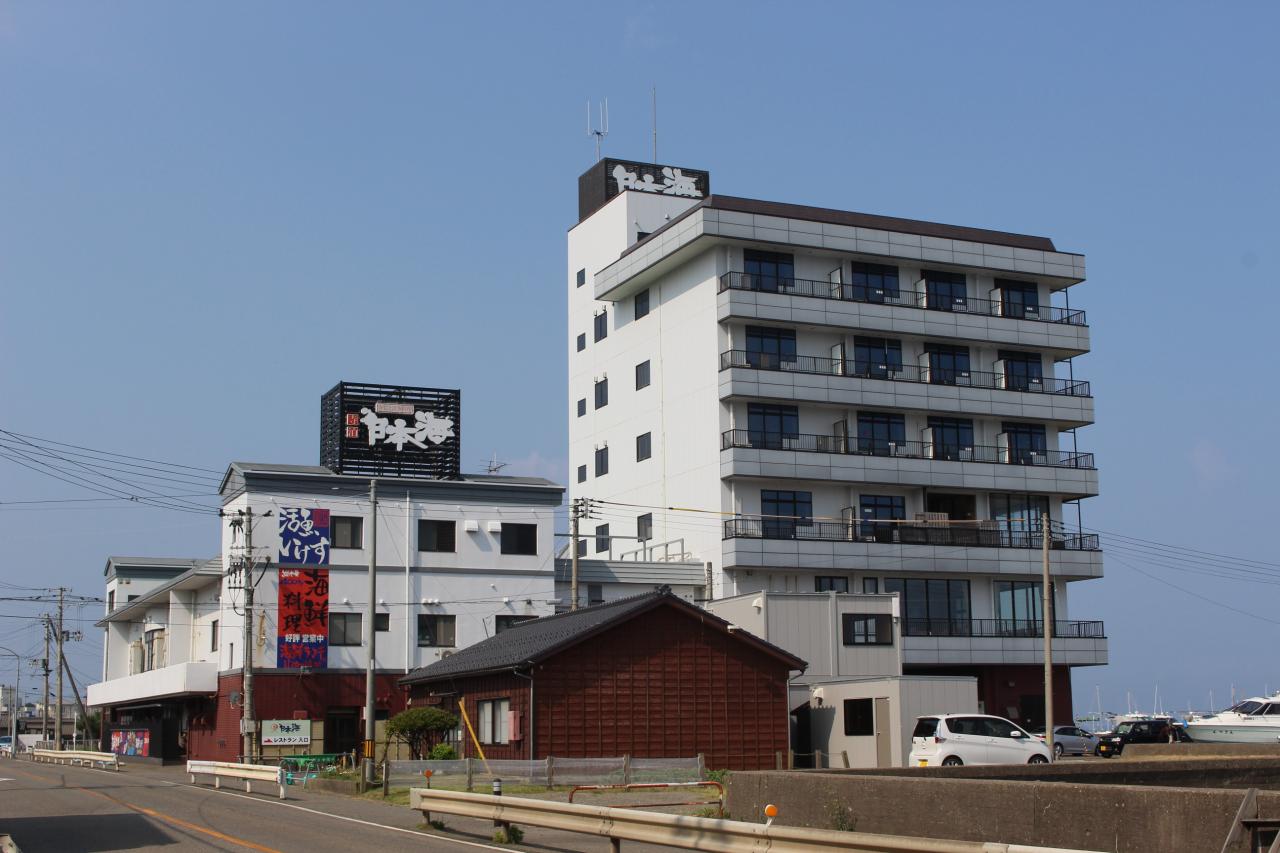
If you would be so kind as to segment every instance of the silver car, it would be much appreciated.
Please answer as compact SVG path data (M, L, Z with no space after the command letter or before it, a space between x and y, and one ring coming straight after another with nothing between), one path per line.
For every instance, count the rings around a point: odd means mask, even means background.
M1097 736L1073 725L1054 726L1054 750L1055 758L1060 757L1064 754L1090 755L1094 753L1098 742ZM1041 741L1045 740L1044 727L1033 729L1032 734Z

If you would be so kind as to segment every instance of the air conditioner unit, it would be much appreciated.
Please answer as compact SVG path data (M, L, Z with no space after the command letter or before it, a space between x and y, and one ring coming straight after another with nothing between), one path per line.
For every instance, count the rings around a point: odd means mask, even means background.
M502 530L502 523L499 521L491 521L493 520L487 522L487 529L490 534L500 534Z
M464 528L465 532L474 533L480 530L478 521L471 519L464 520Z

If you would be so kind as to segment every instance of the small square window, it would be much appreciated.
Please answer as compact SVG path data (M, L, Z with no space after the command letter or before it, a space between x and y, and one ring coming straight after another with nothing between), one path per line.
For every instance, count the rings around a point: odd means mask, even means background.
M537 525L529 523L501 523L501 553L516 555L537 555Z
M361 613L329 613L329 646L361 646Z
M578 352L584 351L586 347L586 337L585 333L577 335L576 344L576 348Z
M642 461L651 458L651 433L646 433L636 437L636 461Z
M374 623L376 632L388 632L390 629L390 613L375 613Z
M650 361L648 360L636 365L635 373L636 382L635 386L637 390L644 388L650 385Z
M595 531L595 550L596 554L608 552L610 548L611 537L609 524L597 525Z
M584 464L577 467L577 482L580 483L584 482L587 478L587 466Z
M456 645L456 619L455 615L435 614L419 614L417 618L417 646L422 647L452 647Z
M598 342L607 337L608 331L608 320L607 309L594 316L594 341Z
M456 551L456 521L450 520L420 519L418 523L418 550L424 552L452 553Z
M586 280L586 276L585 269L580 269L576 275L576 286L581 287L585 284Z
M839 593L848 593L849 589L848 577L838 576L815 576L815 592L824 592L833 591Z
M893 645L892 615L888 614L869 614L843 613L842 618L842 641L844 646L867 645Z
M585 398L580 398L577 403L577 416L580 417L585 416L587 407L587 402Z
M608 473L609 466L608 451L608 446L596 449L594 460L594 474L597 478Z
M634 314L636 321L648 315L650 309L649 292L647 288L637 293L634 297Z
M595 409L600 409L608 404L608 382L607 377L596 382L594 386L595 404Z
M863 580L863 593L868 594L876 594L879 592L878 585L878 579L873 577L865 577Z
M652 513L647 513L637 517L637 539L640 541L646 541L653 538L653 518Z
M588 553L588 547L587 539L583 538L580 538L577 543L577 553L579 557L586 557Z
M362 548L362 538L363 518L357 517L331 516L332 549L358 549Z
M587 589L588 605L596 605L604 603L603 584L588 584Z
M844 725L844 736L871 736L875 735L874 716L874 700L870 698L864 699L848 699L843 701Z

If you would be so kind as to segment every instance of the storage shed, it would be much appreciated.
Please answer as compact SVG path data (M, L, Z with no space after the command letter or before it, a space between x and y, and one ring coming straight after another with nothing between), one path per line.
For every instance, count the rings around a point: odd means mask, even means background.
M629 756L640 758L689 757L702 753L709 768L748 769L773 768L777 752L788 750L788 679L807 665L802 660L663 590L522 623L404 677L412 706L434 705L457 713L463 707L487 758L524 759ZM476 744L464 733L463 755L477 756Z

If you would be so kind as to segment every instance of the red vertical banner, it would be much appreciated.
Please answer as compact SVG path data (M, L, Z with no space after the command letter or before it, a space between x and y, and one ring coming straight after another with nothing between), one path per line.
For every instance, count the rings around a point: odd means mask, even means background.
M327 667L329 595L329 570L325 568L280 568L279 573L277 639L277 668Z

